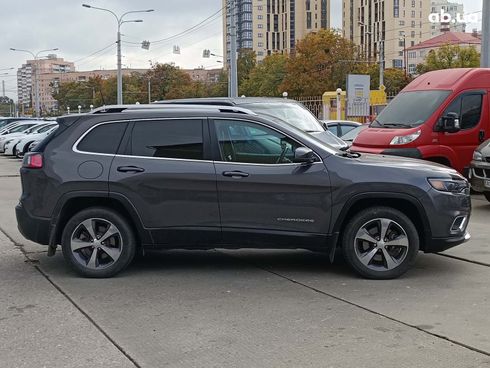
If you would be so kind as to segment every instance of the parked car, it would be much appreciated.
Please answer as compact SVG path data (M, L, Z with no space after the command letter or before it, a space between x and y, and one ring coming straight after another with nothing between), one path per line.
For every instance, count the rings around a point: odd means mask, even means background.
M50 134L57 128L57 123L53 124L48 124L41 127L35 132L32 133L25 136L20 137L12 143L12 152L11 154L15 155L20 158L28 151L29 147L32 142L38 141L43 139ZM8 154L9 150L6 146L5 154Z
M23 123L11 128L0 134L0 153L6 152L5 151L5 145L7 141L13 138L17 137L26 133L32 128L44 123L43 121L38 121L36 122L32 121L28 123Z
M361 132L369 127L369 125L367 124L363 124L351 130L343 136L340 138L343 140L350 146L348 147L352 146L352 145L354 141Z
M19 117L17 118L1 118L0 121L0 130L7 126L8 125L13 123L20 122L28 120L35 120L31 118L25 118Z
M230 98L228 97L218 97L216 98L196 98L158 101L157 104L180 104L234 106L245 108L262 116L274 119L279 123L286 123L294 126L303 131L313 135L318 139L338 149L346 150L348 147L344 141L328 131L314 115L300 103L294 100L279 98L249 97Z
M22 133L16 134L11 134L9 138L5 141L4 148L4 155L16 155L16 148L19 141L27 137L31 137L37 134L44 128L51 125L44 123L36 125L30 128Z
M302 248L326 252L333 257L337 248L341 248L349 265L362 276L377 279L387 279L399 276L409 269L419 251L438 252L465 242L470 237L466 230L471 208L468 182L455 171L444 166L401 158L344 152L334 149L291 125L278 122L238 107L198 106L133 105L109 107L103 112L58 118L59 128L25 156L21 170L22 194L16 212L19 230L28 239L48 246L50 256L61 243L65 260L81 275L89 277L111 277L130 265L138 248L148 249L161 248L212 249L217 247L236 248Z
M475 150L471 164L471 170L470 174L472 190L473 189L478 192L483 193L486 199L490 202L490 140L488 140L482 144Z
M346 134L350 131L361 125L361 123L353 121L345 120L323 120L322 122L326 127L329 131L338 137L341 137Z
M467 176L474 150L490 136L490 109L488 95L490 88L490 69L479 68L467 69L462 68L428 72L415 79L384 109L370 127L361 133L352 146L353 151L369 153L379 153L425 159L452 167Z

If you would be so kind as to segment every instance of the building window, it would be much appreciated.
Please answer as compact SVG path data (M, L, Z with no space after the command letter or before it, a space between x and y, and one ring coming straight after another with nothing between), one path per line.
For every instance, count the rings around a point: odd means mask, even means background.
M260 13L257 17L257 19L262 20L263 19L263 15L260 15Z
M414 0L412 0L412 8L415 8L416 4L416 1Z
M415 28L416 27L416 23L417 22L413 21L411 23L411 28Z
M263 33L259 33L257 34L258 38L263 38Z
M263 29L263 24L259 24L256 26L260 29Z
M259 47L263 47L264 46L263 42L258 42L257 46Z
M312 23L311 12L308 12L307 15L306 25L307 29L311 29L312 27Z
M394 16L395 18L399 18L399 0L393 0L394 2Z
M417 70L416 69L416 64L409 64L408 69L409 74L415 74Z
M263 10L263 6L260 5L257 7L258 11L262 11Z
M401 20L399 22L399 26L405 26L405 21Z

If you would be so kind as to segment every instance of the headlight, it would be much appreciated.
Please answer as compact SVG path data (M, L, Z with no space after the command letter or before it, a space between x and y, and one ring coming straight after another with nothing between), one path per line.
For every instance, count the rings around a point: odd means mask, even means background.
M440 179L433 179L429 178L428 181L433 188L439 191L457 194L464 193L469 189L469 183L465 180Z
M392 141L391 140L390 145L402 145L410 143L414 141L419 138L421 134L421 130L420 130L416 132L408 135L402 136L398 136L394 137Z
M473 154L473 160L476 161L483 161L483 157L481 153L477 151L476 150Z

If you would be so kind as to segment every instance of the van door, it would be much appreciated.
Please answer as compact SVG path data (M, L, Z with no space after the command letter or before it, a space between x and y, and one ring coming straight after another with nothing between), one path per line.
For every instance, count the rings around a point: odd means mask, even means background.
M462 173L466 173L472 158L473 153L476 147L480 145L482 141L482 134L485 130L486 119L481 118L488 115L487 97L486 91L468 91L461 94L454 99L446 109L441 117L446 115L451 112L459 115L461 130L456 133L439 132L439 141L441 153L451 159L453 165L455 169Z

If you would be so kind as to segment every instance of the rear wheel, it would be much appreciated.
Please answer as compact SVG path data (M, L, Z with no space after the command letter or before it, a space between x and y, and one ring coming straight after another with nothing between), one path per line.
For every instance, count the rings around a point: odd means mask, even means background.
M76 272L85 277L103 278L112 277L128 266L134 258L136 246L136 242L132 228L125 219L115 211L105 208L91 208L81 211L72 217L65 226L62 237L62 247L64 258Z
M342 248L345 259L354 270L362 276L371 279L392 279L401 276L413 265L419 249L419 237L413 222L405 215L396 209L385 207L373 207L360 212L353 217L346 226L342 244Z
M485 192L483 193L486 199L490 202L490 192Z

